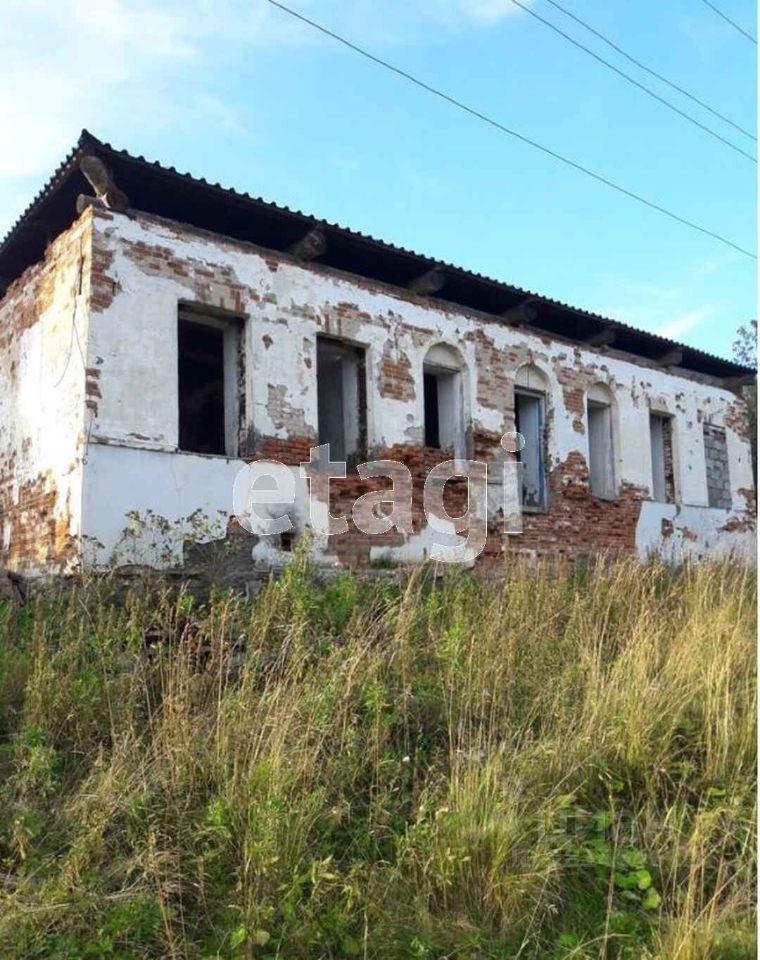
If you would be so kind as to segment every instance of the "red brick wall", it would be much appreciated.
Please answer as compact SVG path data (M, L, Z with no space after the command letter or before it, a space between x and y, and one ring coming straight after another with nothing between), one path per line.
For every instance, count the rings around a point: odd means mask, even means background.
M500 519L489 526L485 548L478 564L500 563L508 552L539 558L560 554L573 561L592 552L618 556L634 554L636 525L646 491L626 486L615 500L600 499L590 494L586 462L580 454L573 454L565 463L554 468L549 475L549 502L546 510L522 514L522 533L506 533ZM396 530L381 536L369 536L356 528L351 517L352 504L363 494L391 488L390 479L362 480L354 469L345 479L333 479L330 483L330 514L335 517L343 516L348 522L348 532L331 536L329 548L344 564L361 567L369 567L371 547L399 547L405 538ZM423 492L426 478L433 467L451 458L452 453L408 444L373 451L373 458L392 460L405 465L410 471L413 488L412 533L419 534L426 525L423 504ZM294 466L308 460L308 450L316 441L306 437L295 440L263 439L255 459L271 459ZM463 514L467 507L467 482L454 480L446 484L444 502L447 513L454 518ZM502 471L502 464L492 459L499 438L485 435L475 435L476 459L490 460L489 469Z

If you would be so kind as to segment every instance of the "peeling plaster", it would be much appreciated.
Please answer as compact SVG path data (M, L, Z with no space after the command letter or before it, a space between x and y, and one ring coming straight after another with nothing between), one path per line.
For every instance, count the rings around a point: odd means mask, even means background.
M131 536L135 561L181 562L186 537L222 539L228 535L232 481L243 460L178 453L177 312L180 301L225 311L244 319L243 365L244 454L278 456L294 475L317 431L316 340L319 333L345 337L366 348L368 449L381 454L392 451L418 472L430 459L422 447L424 414L421 381L424 357L433 344L454 346L464 358L463 403L469 419L468 442L477 456L498 464L503 458L499 437L514 425L514 377L524 363L542 368L548 382L548 459L552 494L548 513L525 517L525 532L509 540L516 550L579 548L586 528L589 550L602 534L642 556L654 551L666 556L745 549L752 534L746 493L753 487L749 448L740 403L735 395L705 380L654 367L610 350L573 345L405 291L276 254L153 217L91 210L56 242L44 264L27 271L0 303L0 319L20 315L1 371L6 387L0 399L0 442L7 458L5 473L32 480L50 471L56 482L56 512L67 520L70 535L87 544L85 566L107 563L131 522L157 527L161 543L151 552L148 534ZM588 494L586 392L597 382L606 383L615 398L615 471L620 500L607 505ZM680 506L647 502L651 481L649 411L663 409L674 415L674 447ZM702 419L725 428L730 469L732 511L708 510ZM72 249L83 240L92 263L80 296L78 329L86 363L75 356L58 392L50 387L71 333ZM418 523L410 539L388 546L315 544L312 551L324 563L392 548L399 559L419 559L430 547L431 532ZM282 553L270 542L253 545L251 557L265 563ZM309 527L303 490L294 514L300 533ZM500 478L489 479L489 498L498 503ZM84 472L81 467L85 439L89 441ZM614 533L617 522L628 525L620 536ZM203 536L196 537L199 517L205 525ZM51 421L57 428L41 439Z
M86 403L95 405L100 391L99 370L84 363L82 343L86 343L89 315L91 248L91 219L87 213L49 245L44 257L12 284L0 302L0 520L2 527L0 566L28 574L71 572L79 562L78 535L81 529L81 507Z

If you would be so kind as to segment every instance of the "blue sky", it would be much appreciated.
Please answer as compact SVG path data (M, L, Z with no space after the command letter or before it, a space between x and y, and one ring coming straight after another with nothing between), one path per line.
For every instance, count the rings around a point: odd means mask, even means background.
M0 11L0 235L6 231L85 127L115 145L440 258L717 353L729 356L735 328L756 314L755 261L667 220L448 106L295 22L260 0L5 0ZM515 129L750 249L755 249L756 167L645 96L522 12L509 0L289 0L291 6ZM566 6L633 54L751 130L755 121L755 47L698 0L561 0ZM543 0L529 0L533 9L751 152L754 143L624 61ZM754 33L756 15L752 0L719 0L724 11Z

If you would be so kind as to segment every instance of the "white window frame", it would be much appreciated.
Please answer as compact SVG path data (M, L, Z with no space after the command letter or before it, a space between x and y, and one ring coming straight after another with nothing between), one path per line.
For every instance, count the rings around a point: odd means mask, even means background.
M675 420L671 414L663 411L650 409L649 417L650 442L652 477L651 497L653 501L661 503L677 503L676 451ZM668 500L667 479L665 468L665 445L664 424L667 420L670 426L670 439L673 476L672 481L672 500Z
M515 388L515 417L516 427L524 437L525 445L517 455L521 464L520 477L520 501L522 510L539 512L548 509L548 484L546 448L546 422L548 402L546 391L532 390L518 384ZM537 425L535 431L530 431L536 435L528 438L522 428L526 426L524 418L518 416L518 405L522 396L535 405L537 413ZM536 502L526 503L525 492L526 494L525 469L526 457L525 452L528 448L531 460L535 460L535 474L538 482Z
M367 397L367 349L365 345L346 339L319 333L317 337L316 362L317 394L317 415L319 444L330 443L330 459L337 462L356 463L366 451L369 415ZM339 392L342 441L334 444L328 440L324 422L325 412L320 396L324 397L330 384L320 377L320 350L332 353L334 358L340 358L341 368L340 385L333 385ZM356 411L356 417L349 416L352 410Z
M429 348L423 362L422 390L423 398L422 409L423 443L428 444L425 387L425 375L436 377L438 411L438 449L453 451L454 458L465 458L467 445L465 371L465 364L459 350L442 342Z
M596 384L589 389L586 399L586 416L588 459L589 489L592 495L600 499L615 500L618 495L616 460L616 433L614 396L605 384Z

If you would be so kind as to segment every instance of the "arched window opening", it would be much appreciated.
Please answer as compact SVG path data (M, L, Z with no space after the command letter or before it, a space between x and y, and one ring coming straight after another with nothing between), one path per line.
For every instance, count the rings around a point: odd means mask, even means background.
M453 348L440 344L431 348L426 355L423 366L424 420L424 442L426 447L453 451L456 456L464 456L464 426L462 372L463 362L460 354Z

